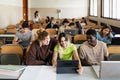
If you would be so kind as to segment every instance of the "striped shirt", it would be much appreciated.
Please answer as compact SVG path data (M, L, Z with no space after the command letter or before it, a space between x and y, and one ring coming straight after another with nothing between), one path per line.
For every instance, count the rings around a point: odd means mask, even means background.
M83 61L84 59L88 65L96 65L100 64L101 61L105 60L105 57L108 57L108 52L106 44L104 42L98 41L97 42L96 46L94 47L90 45L89 44L87 41L85 42L84 43L80 45L80 47L79 51L80 57Z

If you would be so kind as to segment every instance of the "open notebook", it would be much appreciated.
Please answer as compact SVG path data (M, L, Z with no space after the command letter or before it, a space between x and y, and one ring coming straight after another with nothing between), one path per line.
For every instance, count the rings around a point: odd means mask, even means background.
M100 66L98 65L92 65L92 68L98 78L99 78L100 68Z
M93 69L100 80L120 80L120 67L119 67L120 65L120 61L102 61L100 65L101 66L92 66Z
M27 66L14 65L0 65L0 80L3 79L10 79L17 80L25 68Z

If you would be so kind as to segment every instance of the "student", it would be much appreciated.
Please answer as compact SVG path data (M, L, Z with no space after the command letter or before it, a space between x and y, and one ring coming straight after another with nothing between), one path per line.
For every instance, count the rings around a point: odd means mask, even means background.
M24 21L22 25L22 27L18 33L17 31L15 38L14 36L13 44L19 44L23 46L23 47L27 47L30 43L31 44L34 39L34 35L33 35L32 31L29 30L29 25L28 21Z
M107 60L108 54L108 52L107 47L105 43L97 40L97 35L95 34L97 34L95 30L93 29L89 29L86 33L87 37L87 41L80 45L79 52L80 57L81 61L81 62L84 66L99 65L101 61L106 60Z
M34 19L33 20L35 24L38 24L41 17L40 18L39 11L35 11L34 15Z
M75 18L72 18L72 22L70 22L69 26L75 26Z
M54 39L50 39L50 38L49 34L45 31L42 31L42 29L40 33L40 31L39 29L38 37L39 38L32 43L28 52L26 55L26 64L29 65L45 65L49 64L47 65L51 64L51 60L55 45L57 44L57 41Z
M45 20L47 24L50 23L50 17L48 16L46 16L46 20Z
M63 20L63 25L59 28L59 32L57 33L61 33L64 32L65 29L71 29L69 25L69 21L66 19Z
M75 22L77 29L78 27L78 33L80 34L84 34L85 32L81 25L79 21L77 21Z
M87 25L87 22L85 18L86 17L82 17L81 24L84 23L84 25Z
M56 24L56 20L53 18L50 22L46 27L46 29L49 28L53 28L57 30L59 29L58 25Z
M80 60L78 54L77 50L74 44L70 43L68 40L68 38L66 34L64 33L60 33L58 39L58 45L56 45L54 49L54 53L52 61L53 66L55 67L57 63L57 59L59 56L59 59L64 60L70 60L74 59L79 61L79 63L78 68L80 68L76 71L81 74L83 69L82 68Z
M108 25L104 25L99 33L98 31L97 34L97 39L106 43L107 44L111 44L111 41L113 36L111 27Z

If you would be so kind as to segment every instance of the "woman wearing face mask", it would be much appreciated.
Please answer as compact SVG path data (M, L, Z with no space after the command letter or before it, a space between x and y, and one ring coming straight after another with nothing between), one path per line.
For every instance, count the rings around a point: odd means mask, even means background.
M108 25L104 25L99 33L98 31L97 34L97 39L104 42L109 45L110 43L111 45L111 41L113 36L111 27Z
M77 60L79 61L79 63L78 67L77 72L81 74L83 69L81 65L80 59L79 58L77 50L74 44L70 43L66 34L64 33L60 33L58 39L58 45L55 46L54 51L52 62L52 64L55 68L57 64L57 58L59 58L61 60L74 60L72 59Z

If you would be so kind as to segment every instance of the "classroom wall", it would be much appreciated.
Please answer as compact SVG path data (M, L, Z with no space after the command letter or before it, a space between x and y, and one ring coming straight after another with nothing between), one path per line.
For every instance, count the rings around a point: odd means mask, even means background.
M0 28L5 28L7 25L12 24L14 25L19 22L22 18L22 12L23 14L22 7L22 0L0 0Z
M79 18L87 16L88 11L87 13L88 5L88 0L29 0L29 19L33 19L33 15L36 10L38 10L42 18L45 18L47 16L58 18ZM61 11L61 12L58 16L57 9L58 9L62 10Z
M47 16L58 18L58 17L61 18L79 18L87 16L88 10L87 12L88 6L88 0L28 0L29 9L28 10L29 20L32 19L33 19L33 15L36 10L38 10L39 11L42 18L45 18ZM23 16L22 4L22 0L0 0L0 28L4 28L8 25L11 24L15 25L17 23L21 20L22 20ZM57 9L60 9L61 11L61 12L58 16L57 12Z

